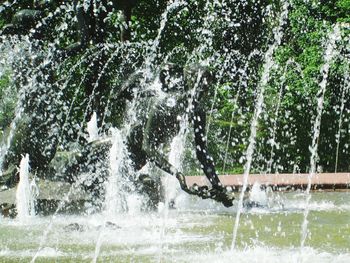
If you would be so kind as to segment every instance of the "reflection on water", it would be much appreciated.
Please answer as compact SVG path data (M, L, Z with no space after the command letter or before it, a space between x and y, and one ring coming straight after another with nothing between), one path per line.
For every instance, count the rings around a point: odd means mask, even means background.
M309 206L310 210L309 225L310 237L306 243L307 247L300 252L300 228L302 223L305 198L304 194L292 193L285 194L270 193L266 207L246 208L241 216L241 224L237 242L238 248L234 251L229 251L232 237L232 220L236 213L233 209L219 207L213 202L191 198L182 194L176 199L177 209L169 211L169 216L166 222L165 234L161 235L161 230L164 222L158 213L119 214L115 216L102 227L101 222L105 222L102 215L98 214L85 216L61 215L54 219L53 226L42 249L38 252L36 262L48 262L54 260L60 262L91 262L98 236L104 240L98 260L116 262L133 261L151 262L155 261L168 262L231 262L233 257L239 260L235 262L297 262L309 262L350 262L350 192L331 192L327 193L314 193ZM1 218L0 229L0 262L29 262L37 252L43 232L50 221L50 217L36 218L26 225L20 224L15 220Z

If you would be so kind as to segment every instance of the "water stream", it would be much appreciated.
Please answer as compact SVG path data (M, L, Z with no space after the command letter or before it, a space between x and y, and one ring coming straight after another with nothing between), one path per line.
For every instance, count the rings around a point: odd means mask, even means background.
M34 181L30 180L29 175L29 171L30 167L29 164L29 156L27 153L22 159L20 164L19 177L20 177L19 182L17 186L16 196L17 218L20 223L24 224L29 222L29 220L35 216L35 209L36 195L37 195L36 191L36 186Z
M248 184L248 178L250 171L255 147L256 139L256 135L259 118L262 111L264 100L264 94L265 88L269 80L271 70L274 64L274 60L273 58L274 52L281 42L283 34L282 28L286 21L288 14L288 9L289 5L288 1L284 1L279 21L279 27L275 30L274 41L269 47L265 54L265 58L261 78L257 92L256 104L254 114L251 123L249 142L245 155L246 162L244 167L244 171L243 186L239 198L237 208L237 213L235 219L231 249L233 250L235 249L238 230L240 222L240 218L243 207L243 201L244 197Z
M271 145L270 156L269 160L267 162L266 174L271 174L275 155L275 151L278 147L278 145L276 141L276 137L278 125L278 118L280 113L280 109L283 98L283 93L285 89L286 79L287 70L290 65L295 65L298 72L303 77L302 71L299 65L294 61L290 59L290 61L289 59L284 67L283 72L283 73L280 80L280 88L278 93L277 102L272 121L272 126L270 129L271 134L269 138L268 143ZM278 173L278 170L276 166L274 173Z
M337 53L336 46L336 41L340 40L341 34L339 25L336 25L329 35L326 48L324 55L324 63L321 68L320 72L322 75L322 79L319 85L320 89L317 95L317 114L313 126L313 130L312 132L313 136L312 143L309 149L311 154L310 161L310 170L308 178L308 183L306 191L306 207L304 213L304 220L302 225L301 234L301 249L303 249L306 240L308 235L308 215L309 211L308 207L311 197L310 193L311 187L311 183L313 178L316 174L317 168L317 159L318 141L320 134L320 130L322 114L324 106L324 98L326 90L328 77L331 64L334 57Z
M341 137L342 133L343 123L343 115L345 106L346 98L349 94L350 86L350 75L349 70L350 72L349 66L350 68L349 61L347 64L347 68L345 74L344 83L342 92L341 97L341 101L339 118L338 131L336 135L336 142L337 144L336 149L335 168L335 174L337 171L338 167L339 153Z

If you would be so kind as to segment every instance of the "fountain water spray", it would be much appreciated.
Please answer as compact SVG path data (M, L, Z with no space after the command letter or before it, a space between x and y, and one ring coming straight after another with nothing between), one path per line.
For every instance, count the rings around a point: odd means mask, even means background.
M126 157L126 147L124 143L124 139L121 131L116 129L113 132L113 144L110 150L109 160L110 164L110 174L109 178L106 183L105 208L105 212L107 216L112 217L126 209L124 204L123 206L123 201L125 201L122 195L123 191L122 183L123 163Z
M7 136L4 135L0 143L0 177L3 171L2 171L5 159L5 157L9 150L15 134L19 120L23 117L23 108L26 102L26 98L27 94L31 91L32 87L37 84L33 75L36 75L35 70L28 70L27 74L32 77L26 78L27 83L23 85L16 95L16 106L14 112L14 117L11 122L9 129L9 132ZM1 49L3 49L3 55L7 54L7 52L11 52L11 56L8 56L4 58L1 55L0 60L0 78L7 70L16 72L15 68L19 65L25 64L25 58L34 56L30 52L32 48L30 41L26 36L22 40L15 44L11 40L9 45L7 42L1 43ZM12 80L11 89L16 90L14 83L17 81L20 81L20 74L16 75L17 76L12 76ZM4 65L7 65L8 68L3 69ZM18 61L15 60L17 57Z
M186 144L187 135L188 131L188 122L183 117L180 123L180 130L177 136L174 137L170 146L169 163L173 165L178 171L183 172L183 161ZM166 204L170 202L176 198L177 194L180 189L177 179L172 176L166 175L164 184L165 190L165 197Z
M139 125L140 120L137 115L138 109L142 103L142 100L135 89L134 94L135 98L130 102L125 118L124 125L122 130L114 130L114 135L113 144L110 150L110 176L107 182L106 189L105 212L108 216L112 216L118 213L127 211L133 214L140 212L141 204L139 196L131 190L135 190L130 178L137 176L134 170L129 163L127 151L125 143L134 125ZM144 64L143 77L140 84L140 89L144 89L153 91L160 96L155 96L154 103L156 105L165 98L161 88L161 84L159 79L155 79L151 85L147 84L146 80L151 78L153 75L151 68L151 63L153 63L156 57L157 49L162 32L168 19L167 14L174 8L178 6L181 2L175 1L174 3L170 4L163 14L160 28L156 39L155 39ZM102 227L99 234L95 247L93 262L97 261L103 241L103 237L104 227Z
M21 223L25 223L29 218L35 216L35 206L36 198L34 190L37 188L34 181L30 182L29 175L29 168L30 170L29 161L29 156L27 153L22 159L20 163L20 168L19 175L20 179L17 187L16 196L17 218Z
M87 124L88 140L88 142L91 142L97 140L99 137L99 135L97 121L97 116L96 112L93 112L93 113L90 120Z
M313 136L312 143L309 149L311 153L310 162L310 170L308 178L308 183L306 191L306 204L303 216L303 220L301 232L301 249L303 249L306 240L308 235L308 231L307 227L308 225L309 203L311 199L311 195L310 193L312 180L316 173L317 167L317 159L318 141L320 134L321 121L324 105L324 100L327 84L330 67L333 60L336 54L336 43L341 37L341 32L340 28L337 23L334 28L330 33L328 37L326 49L324 55L324 63L320 71L322 75L322 79L319 85L320 88L317 95L317 113L316 118L313 125Z
M163 214L162 219L162 223L160 231L160 245L159 262L163 262L164 240L166 243L166 224L168 220L169 216L169 209L171 205L172 205L176 205L175 201L178 193L181 190L179 186L178 180L174 177L168 174L163 177L162 183L164 188L164 198L165 198L163 207L160 207L159 212ZM170 146L169 159L169 163L173 165L178 171L182 172L184 152L185 152L186 141L188 129L188 122L186 117L183 117L180 123L180 130L178 134L173 139ZM174 202L173 204L170 203Z
M162 14L160 24L156 38L152 41L152 45L148 48L147 52L147 56L145 60L145 69L146 78L149 74L153 75L152 74L150 70L152 69L152 65L155 61L157 57L157 54L162 34L168 21L168 16L172 11L178 7L186 4L186 1L177 0L173 0L168 4L166 9Z
M265 55L262 77L258 87L257 96L254 115L251 123L251 127L249 140L249 144L245 155L246 157L246 163L244 169L243 181L243 185L238 202L236 218L235 219L235 224L233 230L233 238L231 246L231 250L235 249L238 230L240 217L242 211L244 195L248 185L248 178L250 171L253 155L255 149L257 128L260 115L261 114L264 100L264 94L265 88L270 78L270 72L273 67L274 63L273 57L275 49L280 45L283 35L282 28L286 21L288 16L288 10L289 4L287 0L283 4L282 10L279 21L279 25L275 32L274 37L274 43L270 45Z
M350 86L350 66L348 61L345 74L343 90L342 91L341 99L340 114L338 128L338 132L336 135L336 142L337 144L336 149L335 168L335 173L337 173L338 166L339 152L341 135L342 131L343 121L343 117L346 100L346 96L350 95L349 94Z
M277 104L274 113L272 121L272 126L270 130L271 135L268 141L268 142L271 146L270 154L270 158L267 162L266 174L271 174L272 172L272 168L275 155L275 149L278 149L279 145L279 144L276 143L276 139L278 124L278 119L282 102L283 96L285 89L284 85L286 84L286 75L288 71L288 67L291 65L294 65L302 77L303 79L303 74L299 64L292 59L289 59L286 63L283 69L283 73L280 79L279 91L278 95ZM275 173L279 172L278 171L277 167L275 167Z
M118 49L114 52L112 54L108 60L106 62L99 73L95 82L93 86L91 94L89 97L86 108L84 114L84 120L88 113L91 108L93 100L100 82L102 77L104 76L107 69L110 64L117 55L119 55L119 48L116 48ZM77 140L78 142L79 140L79 136ZM95 115L95 112L94 113ZM97 121L96 122L97 124Z
M249 195L249 202L250 202L254 205L262 206L266 206L268 205L268 201L267 194L265 190L266 189L262 189L260 183L256 182L253 185Z
M252 55L256 54L255 50L249 57L244 66L242 70L242 73L239 80L239 84L240 84L236 94L233 100L233 103L234 107L231 114L230 124L225 149L225 153L223 161L223 172L225 172L226 168L228 153L233 125L234 116L235 116L237 110L235 106L237 103L240 95L242 91L242 89L246 89L248 84L248 77L247 75L248 63Z

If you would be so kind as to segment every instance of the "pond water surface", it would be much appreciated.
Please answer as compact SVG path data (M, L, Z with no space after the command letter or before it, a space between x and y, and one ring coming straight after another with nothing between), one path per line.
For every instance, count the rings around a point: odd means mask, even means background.
M300 249L301 227L305 205L305 196L300 193L275 193L270 196L268 207L244 209L241 217L236 250L231 251L232 235L235 216L235 208L223 208L217 203L205 200L191 199L183 194L177 200L177 208L164 212L145 213L133 211L108 218L101 214L85 215L58 215L54 217L36 217L26 224L20 224L14 219L0 218L0 262L30 262L34 257L36 262L92 262L97 259L97 262L350 262L350 192L318 192L311 195L308 229L309 233L304 249Z

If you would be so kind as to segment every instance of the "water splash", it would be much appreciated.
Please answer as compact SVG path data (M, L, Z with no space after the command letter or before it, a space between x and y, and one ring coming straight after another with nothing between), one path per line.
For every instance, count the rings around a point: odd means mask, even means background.
M268 204L268 200L266 192L262 189L260 184L257 182L253 184L253 185L249 195L249 201L260 206L267 206Z

